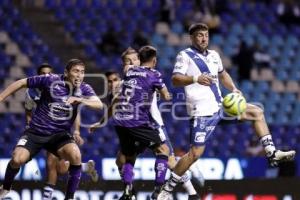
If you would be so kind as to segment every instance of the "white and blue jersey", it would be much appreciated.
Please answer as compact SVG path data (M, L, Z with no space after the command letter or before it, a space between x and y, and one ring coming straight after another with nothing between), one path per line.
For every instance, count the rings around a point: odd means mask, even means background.
M193 117L198 116L210 116L219 111L222 99L221 92L219 86L218 74L224 70L219 54L213 50L208 50L206 54L202 54L192 47L190 47L180 52L177 56L173 74L179 73L184 75L191 76L195 76L200 75L205 73L209 75L214 78L214 82L211 86L207 86L201 85L197 83L191 84L184 87L186 96L187 108L189 115Z
M164 135L166 139L165 142L168 146L169 147L170 155L174 155L174 151L173 147L171 143L165 127L162 117L157 104L157 92L155 91L153 95L153 99L151 105L150 112L152 117L158 125L159 126L158 129L160 133Z
M204 74L208 74L215 80L210 86L206 86L196 83L191 84L184 87L186 96L186 101L187 109L188 113L192 118L190 126L190 131L191 144L196 145L204 145L206 141L210 135L214 131L215 127L221 118L221 107L222 97L219 85L219 81L218 77L219 73L223 72L224 68L221 59L219 55L216 51L212 50L208 50L204 53L200 53L195 47L191 47L181 51L176 58L176 62L174 67L173 74L179 73L188 76L198 76Z

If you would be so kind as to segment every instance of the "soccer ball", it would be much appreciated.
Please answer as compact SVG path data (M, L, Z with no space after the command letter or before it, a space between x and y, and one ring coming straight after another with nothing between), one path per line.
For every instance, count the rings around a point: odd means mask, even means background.
M225 112L227 114L231 116L238 116L245 112L247 105L246 99L240 94L238 93L228 93L224 98L222 103L223 109Z

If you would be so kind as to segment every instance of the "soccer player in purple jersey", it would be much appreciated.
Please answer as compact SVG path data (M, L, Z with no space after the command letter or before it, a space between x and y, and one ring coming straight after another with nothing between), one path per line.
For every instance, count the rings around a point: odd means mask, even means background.
M117 101L113 101L112 105L113 117L116 130L119 138L121 149L118 155L116 162L119 168L122 179L125 184L124 194L120 199L126 200L131 200L135 198L132 193L133 173L133 168L136 158L139 153L143 152L145 148L151 148L157 156L156 165L157 176L156 179L157 183L163 184L165 180L165 176L167 169L167 165L169 150L165 142L165 136L158 131L156 123L151 116L150 109L154 93L157 89L165 100L170 100L170 95L161 78L161 74L153 68L156 66L156 48L149 46L145 46L140 49L139 54L142 66L140 67L136 66L129 68L125 75L120 94L117 96ZM93 125L90 130L93 131L102 123L100 122Z
M58 174L67 174L70 164L69 162L59 158L53 154L47 151L47 181L43 189L43 200L51 200L53 191L57 181ZM26 127L29 127L30 122L32 118L32 114L35 110L37 105L40 100L41 96L41 90L37 88L27 88L25 95L25 109L26 123ZM82 162L82 172L87 173L92 179L95 183L98 179L98 175L95 169L95 161L90 160L86 163ZM84 141L80 135L80 117L81 116L77 115L73 127L73 136L76 142L79 146L83 145ZM53 72L53 67L46 63L44 63L38 67L37 72L38 75L44 75L49 74Z
M174 86L185 88L187 107L188 112L191 117L190 147L189 152L182 157L178 162L173 171L170 178L164 186L159 195L157 200L168 200L172 199L172 192L184 173L193 163L197 161L204 151L206 142L214 130L219 121L224 117L221 106L221 92L219 86L219 81L226 88L232 92L242 93L237 88L231 77L224 68L220 56L216 51L208 49L209 39L208 25L201 23L190 25L189 32L192 46L181 51L177 56L172 78ZM267 156L270 164L274 166L283 161L293 160L296 152L292 150L284 152L276 149L270 132L262 109L255 105L248 103L246 111L240 116L240 120L251 121L253 125L256 134L259 138Z
M32 88L38 88L42 90L41 98L33 115L28 129L25 130L24 134L18 142L13 152L12 157L7 167L3 184L0 188L0 197L3 197L10 191L13 181L21 166L27 162L38 153L41 149L45 149L57 156L70 162L69 175L65 197L65 200L74 199L74 194L80 181L81 173L81 154L79 148L75 142L73 137L70 133L73 124L80 104L96 109L100 109L103 107L102 103L95 93L91 86L83 82L85 71L85 65L81 60L75 59L71 59L67 64L65 70L64 75L59 75L53 74L29 77L17 81L8 86L4 91L0 93L0 102L18 90L25 87Z
M168 136L167 132L165 128L164 123L157 105L157 102L156 91L153 96L153 101L151 105L151 115L156 122L159 126L159 129L161 133L165 135L166 139L166 143L169 147L170 153L168 161L168 167L172 170L175 166L177 161L176 160L171 142ZM138 57L138 52L133 49L134 48L129 47L122 55L122 60L124 68L123 69L125 74L131 66L139 66L140 64L139 55ZM191 200L196 200L200 198L197 194L197 193L190 180L190 176L186 172L182 177L181 182L183 186L188 193L189 195L188 199ZM152 199L156 199L159 192L161 188L161 183L156 181L155 182L155 187L154 191L151 196ZM120 155L117 158L117 162L116 162L119 168L120 168L122 159L123 158L121 157L125 155ZM201 182L203 185L203 179L201 176ZM155 169L155 171L159 171L157 170Z
M170 96L166 87L162 80L161 75L155 68L157 60L156 53L156 48L149 46L144 46L139 51L139 57L141 62L141 66L134 66L128 69L125 75L118 103L114 105L114 112L113 117L116 130L120 140L121 152L126 157L126 161L122 168L123 178L124 183L129 186L132 186L133 176L133 172L132 174L136 154L142 152L139 148L138 150L135 144L139 143L141 147L150 147L155 153L157 158L155 168L157 172L156 183L164 183L167 169L167 165L169 150L165 142L165 135L159 132L157 124L151 115L150 110L153 98L154 92L158 90L164 99L169 100Z

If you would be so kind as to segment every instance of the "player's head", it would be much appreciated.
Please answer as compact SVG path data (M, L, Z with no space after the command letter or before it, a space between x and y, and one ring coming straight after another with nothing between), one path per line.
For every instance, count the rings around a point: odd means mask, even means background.
M109 71L105 73L106 79L107 77L108 89L109 93L115 94L118 90L120 86L121 82L120 74L118 72L114 71Z
M153 68L154 67L156 66L157 58L157 49L152 46L148 45L140 48L138 54L139 52L139 56L141 64L141 65L145 65Z
M80 84L83 82L85 71L85 65L82 60L76 59L73 59L69 60L65 68L65 70L64 74L68 82L69 81L73 86L77 87L81 85Z
M40 65L37 69L37 74L39 75L43 75L52 73L53 69L53 68L50 64L46 63L44 63Z
M203 23L194 23L196 24L192 24L189 28L189 32L191 41L193 46L200 50L202 52L207 50L209 41L209 29L207 25Z
M123 67L127 65L131 65L138 66L140 65L140 61L138 56L138 52L134 49L130 47L129 47L122 53L121 57L123 65Z

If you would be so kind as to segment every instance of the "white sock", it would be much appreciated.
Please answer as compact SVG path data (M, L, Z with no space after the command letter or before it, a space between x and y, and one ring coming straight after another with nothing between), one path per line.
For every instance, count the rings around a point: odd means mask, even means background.
M183 186L189 195L193 195L197 194L197 193L195 189L190 180L188 180L184 182L183 185Z
M271 134L267 134L269 135L266 135L260 138L260 141L262 145L263 146L266 153L267 157L270 157L276 149L273 142Z
M168 181L165 185L164 189L170 192L173 191L173 190L180 181L181 179L181 177L176 174L173 172L172 171L170 179Z

